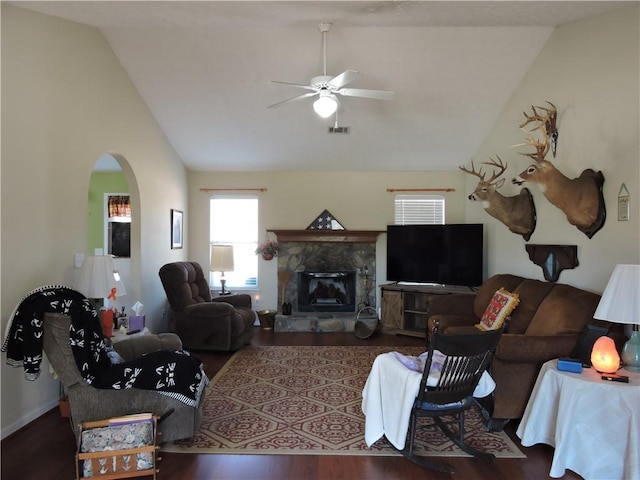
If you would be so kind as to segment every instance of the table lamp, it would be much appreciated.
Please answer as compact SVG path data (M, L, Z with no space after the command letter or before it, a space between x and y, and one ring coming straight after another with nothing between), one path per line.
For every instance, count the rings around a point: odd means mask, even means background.
M119 274L113 262L112 256L108 255L104 256L92 256L86 257L82 265L79 279L76 286L77 290L93 301L97 311L103 306L103 301L105 298L115 301L118 296L126 295L126 291L122 282ZM107 312L102 312L101 320L103 332L106 336L111 336L111 332L113 327L113 315L110 310ZM111 313L110 318L103 313Z
M233 247L232 245L211 245L210 271L215 272L221 272L220 281L222 288L219 294L222 295L228 295L231 293L225 287L226 281L225 272L232 272L234 268Z
M640 265L616 265L594 314L594 318L611 322L632 325L631 336L624 346L620 356L626 369L635 372L640 372L640 334L639 330L640 320Z

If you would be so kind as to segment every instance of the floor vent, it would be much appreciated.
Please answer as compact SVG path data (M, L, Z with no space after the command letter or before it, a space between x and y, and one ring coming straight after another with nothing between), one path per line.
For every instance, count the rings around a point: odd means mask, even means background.
M328 133L331 134L349 134L350 132L350 127L346 127L342 126L344 127L328 127Z

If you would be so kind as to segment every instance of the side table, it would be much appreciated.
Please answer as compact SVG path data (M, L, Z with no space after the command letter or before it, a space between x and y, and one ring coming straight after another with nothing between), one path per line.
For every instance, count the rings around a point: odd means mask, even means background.
M550 360L542 366L520 424L516 432L523 446L527 447L541 442L553 446L555 450L549 475L554 478L562 477L568 468L587 479L640 479L640 374L623 370L617 373L629 376L629 384L602 380L600 374L592 368L586 368L579 374L557 370L557 360Z

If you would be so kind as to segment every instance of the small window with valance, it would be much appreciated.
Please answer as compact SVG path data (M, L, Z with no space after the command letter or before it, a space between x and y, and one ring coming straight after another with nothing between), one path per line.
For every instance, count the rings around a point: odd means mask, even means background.
M108 216L111 221L128 221L123 219L128 219L129 222L131 218L131 214L130 195L116 195L114 196L108 196ZM114 220L117 218L122 220Z

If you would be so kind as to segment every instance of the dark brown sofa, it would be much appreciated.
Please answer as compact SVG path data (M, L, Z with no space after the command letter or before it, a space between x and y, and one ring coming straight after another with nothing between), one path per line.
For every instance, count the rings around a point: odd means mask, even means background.
M497 385L493 396L482 401L491 428L500 429L508 419L521 418L542 364L551 359L570 356L586 324L603 324L592 318L600 299L599 295L564 284L545 282L507 274L498 274L486 280L474 295L460 294L432 296L429 303L429 332L438 321L440 330L445 333L460 333L466 331L479 331L473 325L477 324L495 292L501 287L518 294L520 302L511 315L493 358L490 370Z
M249 342L253 334L253 325L257 317L252 309L251 296L246 294L230 295L212 298L210 288L200 265L195 262L174 262L162 266L159 273L171 310L170 329L178 335L186 349L201 350L235 351Z

